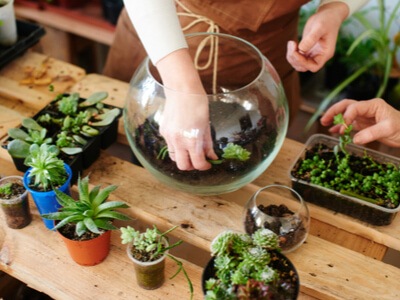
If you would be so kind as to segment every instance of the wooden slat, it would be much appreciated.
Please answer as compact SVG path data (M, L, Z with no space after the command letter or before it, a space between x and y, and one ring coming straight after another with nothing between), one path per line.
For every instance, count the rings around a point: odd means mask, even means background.
M19 230L9 229L6 225L4 220L0 220L0 269L14 277L26 283L31 287L47 294L55 299L102 299L189 299L188 286L182 273L172 280L169 279L177 269L175 263L168 258L166 269L166 282L161 288L154 291L145 291L136 285L133 266L126 254L126 246L121 244L118 231L112 233L112 245L109 256L101 264L91 267L82 267L73 262L61 240L56 233L48 230L44 225L31 198L30 201L30 209L33 215L33 221L29 226ZM193 283L195 295L193 299L203 299L201 288L201 276L204 264L199 265L189 261L200 261L193 254L208 255L202 261L206 260L209 256L208 251L199 251L187 243L180 245L184 249L177 248L171 253L178 256L182 256L186 259L180 259ZM11 161L0 158L0 176L17 175L24 175L17 171ZM132 220L129 224L141 230L145 224ZM315 298L301 292L299 300L311 300ZM121 222L122 227L128 224ZM72 191L76 193L76 186Z
M378 244L381 244L400 251L400 216L398 213L391 225L383 226L374 226L345 215L336 213L332 211L313 204L308 204L311 216L319 221L344 230L372 241ZM266 171L252 183L251 187L258 188L276 182L288 185L291 185L289 175L289 171L297 158L304 148L304 145L293 140L287 139L278 156ZM361 244L359 252L363 252L366 246ZM353 244L352 246L356 248L358 247L357 243L352 243L345 241L348 244ZM338 238L337 242L341 242Z
M133 216L150 224L155 224L161 228L166 229L173 225L180 225L184 227L173 233L188 243L205 250L209 249L210 241L220 232L226 229L242 230L243 206L219 196L197 196L177 191L158 182L147 170L103 153L100 158L86 173L90 174L91 184L116 184L120 186L114 193L114 197L130 203L131 207L130 212ZM293 261L300 274L303 291L311 296L323 299L376 299L376 295L380 295L380 299L397 299L400 295L400 290L386 288L397 284L400 273L399 269L314 236L310 234L305 244L295 251L287 255ZM379 268L380 274L375 273Z
M20 99L29 105L36 107L36 102L45 101L49 101L54 98L57 94L65 91L85 76L85 70L79 67L60 61L48 56L34 52L28 50L25 54L12 61L0 70L0 95L13 99ZM26 78L25 69L28 68L40 68L43 62L48 68L46 73L48 77L52 79L51 83L54 87L54 91L49 91L49 85L21 85L20 81Z
M396 249L400 249L400 226L394 225L400 222L399 215L391 226L379 227L366 226L361 222L350 217L335 214L331 211L309 203L310 212L315 221L315 234L325 239L339 244L378 259L382 259L386 251L386 246ZM220 196L225 199L235 199L235 201L248 201L243 194L253 193L260 187L273 183L279 183L290 185L289 169L303 148L303 144L289 139L285 142L277 157L266 171L258 178L250 184L235 192L222 195ZM96 74L89 74L76 85L72 87L71 91L78 92L84 97L88 96L92 93L103 89L109 93L109 98L106 102L122 108L125 104L126 95L130 84ZM118 141L120 143L127 144L123 122L120 122Z
M16 17L29 20L66 32L78 35L106 45L111 45L114 38L114 28L110 23L107 27L106 22L102 22L99 26L99 22L94 22L97 20L86 20L83 18L85 17L73 12L68 14L68 10L54 9L41 10L23 6L16 4L15 9Z
M0 234L0 268L14 277L25 282L34 289L43 292L56 299L167 299L189 299L189 290L187 282L182 273L172 280L168 279L176 272L177 267L175 262L167 257L166 274L166 283L160 288L153 291L147 291L140 288L136 285L133 265L126 253L126 246L121 244L118 231L112 233L112 246L107 259L98 265L90 267L84 267L77 264L71 259L67 250L57 233L47 230L34 207L30 210L34 213L33 223L23 229L15 230L6 228L5 222L1 219ZM183 261L186 270L193 281L194 288L196 292L194 299L202 299L200 279L202 268L186 261Z

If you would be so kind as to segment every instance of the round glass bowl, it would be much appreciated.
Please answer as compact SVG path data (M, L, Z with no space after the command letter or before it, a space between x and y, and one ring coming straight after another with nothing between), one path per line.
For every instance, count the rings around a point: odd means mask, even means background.
M245 161L234 159L224 159L221 164L216 164L206 171L181 171L167 155L160 155L167 145L160 132L160 126L166 102L166 94L170 97L185 97L194 99L205 95L187 95L168 89L163 86L157 71L147 57L132 77L124 111L124 125L131 148L138 161L158 179L170 187L190 193L202 195L212 195L231 192L238 189L252 181L265 171L279 152L287 132L288 120L288 108L283 86L273 66L254 46L243 40L226 34L199 33L186 36L190 52L197 66L209 102L210 126L214 150L220 159L228 144L239 146L250 153L250 157ZM197 113L195 106L191 114Z
M273 184L264 187L258 190L249 200L245 205L244 214L244 226L246 233L251 234L260 228L267 228L279 235L280 246L283 253L287 253L296 249L306 240L309 230L309 226L310 220L308 208L306 203L296 191L289 187L283 185Z

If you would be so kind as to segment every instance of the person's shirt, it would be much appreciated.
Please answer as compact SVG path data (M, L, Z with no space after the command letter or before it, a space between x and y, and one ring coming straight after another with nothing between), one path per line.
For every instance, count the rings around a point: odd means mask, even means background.
M187 44L178 17L174 0L124 0L124 4L133 25L152 63L156 64L159 60L178 49L187 48ZM321 0L319 6L334 2L342 2L349 6L349 13L348 17L368 2L368 0Z

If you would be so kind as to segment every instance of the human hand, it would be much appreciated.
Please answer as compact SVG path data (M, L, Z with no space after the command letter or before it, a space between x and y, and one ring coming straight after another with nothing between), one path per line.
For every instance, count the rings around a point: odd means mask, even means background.
M213 149L210 126L208 100L206 93L202 85L200 78L187 49L180 49L168 55L157 63L157 69L159 70L165 89L166 101L160 126L160 132L166 141L170 158L176 162L178 168L182 170L206 170L212 166L207 160L207 158L214 160L218 158Z
M212 166L207 160L207 158L214 160L218 158L213 149L209 119L208 100L206 95L193 95L170 91L166 91L166 102L160 126L160 132L166 141L170 158L177 163L177 167L181 170L206 170Z
M369 100L363 101L358 101L347 99L340 101L329 108L320 120L322 125L327 126L332 125L334 116L342 112L345 121L347 125L352 124L354 130L358 131L353 137L353 142L356 144L365 144L377 140L391 147L400 147L400 112L385 102L383 99L377 98ZM343 133L345 128L341 125L335 125L328 130L333 133Z
M346 4L338 2L322 5L315 14L308 19L303 30L302 39L298 44L294 41L289 41L287 47L287 59L294 69L301 72L309 71L316 72L321 69L328 60L333 57L339 30L342 23L349 13L349 10Z

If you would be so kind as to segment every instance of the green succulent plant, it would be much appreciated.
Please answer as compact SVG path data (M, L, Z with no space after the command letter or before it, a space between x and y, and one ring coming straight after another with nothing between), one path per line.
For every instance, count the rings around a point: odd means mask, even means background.
M61 207L58 212L43 214L41 217L52 220L60 220L53 229L58 229L68 224L75 224L75 232L79 237L89 231L96 234L100 234L104 231L119 229L111 223L115 220L130 220L131 218L127 215L117 211L115 209L130 208L127 204L121 201L106 201L111 193L118 187L114 185L110 185L102 189L101 186L96 186L90 190L89 187L89 175L82 179L78 177L78 199L76 200L70 196L58 190L54 190Z
M206 294L205 299L243 299L236 294L241 290L244 290L251 285L254 289L251 299L272 299L273 295L270 294L264 295L272 298L263 298L263 291L271 291L279 280L279 272L270 266L271 256L270 251L276 250L279 251L279 236L269 229L261 228L251 235L229 231L224 231L213 240L211 244L211 254L215 257L214 266L216 270L215 276L207 280L205 284L206 290Z
M340 125L344 126L345 129L343 134L339 136L339 145L335 146L334 150L337 155L339 148L344 154L348 155L349 154L346 149L346 146L352 142L351 132L353 128L352 124L351 126L346 124L342 114L337 114L334 118L334 122L332 122L336 125Z
M228 143L224 149L223 150L222 159L214 160L207 160L212 164L220 164L225 160L231 159L234 160L238 160L243 162L248 160L250 158L251 154L250 152L241 146L233 143ZM163 146L165 147L162 147L157 157L157 159L165 159L166 155L168 154L168 150L167 146Z
M25 131L21 128L11 128L8 130L8 134L13 140L7 145L7 149L9 153L12 157L21 158L26 158L29 154L29 149L32 144L36 144L40 146L42 144L48 144L52 143L52 139L49 137L47 137L47 130L38 124L34 119L30 118L26 118L22 120L22 127L26 129Z
M122 244L132 243L132 256L138 260L144 262L156 260L164 255L167 251L180 245L184 241L180 240L173 244L167 246L163 243L164 239L168 242L168 238L167 234L177 228L179 226L175 226L164 232L161 232L154 224L153 228L149 228L144 232L140 232L129 226L120 228ZM176 262L179 268L175 274L171 278L173 278L182 271L188 283L191 294L191 299L193 296L193 285L181 261L172 255L167 253L167 256Z
M9 182L0 186L0 196L4 196L8 195L7 196L12 194L12 185L13 183L11 182Z
M24 162L25 165L31 168L28 176L33 182L34 188L45 191L53 190L53 187L57 187L63 185L66 181L68 177L68 174L65 168L63 160L57 157L59 153L59 149L54 145L43 144L41 145L34 144L30 146L29 153Z
M79 94L77 93L73 93L67 96L61 96L57 103L59 111L66 115L75 115L78 109Z

